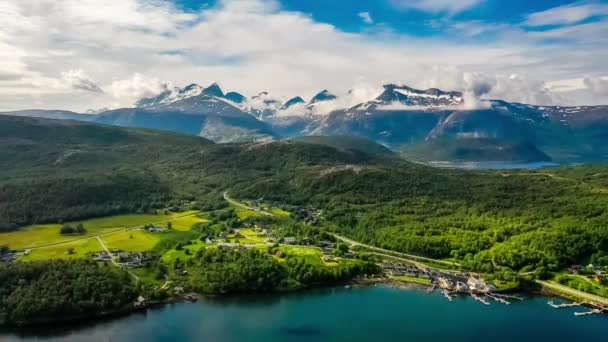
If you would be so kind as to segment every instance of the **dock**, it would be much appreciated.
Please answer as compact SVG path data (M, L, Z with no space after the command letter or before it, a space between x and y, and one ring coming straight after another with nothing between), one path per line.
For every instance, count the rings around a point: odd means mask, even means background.
M496 297L506 299L513 299L522 301L525 300L521 297L513 295L509 295L494 293L493 295Z
M490 305L490 304L487 300L482 297L479 296L474 293L471 293L471 296L476 300L480 302L485 305Z
M575 312L574 315L577 316L584 316L588 315L599 314L603 312L603 310L597 309L592 309L592 310L584 312Z
M427 288L426 294L429 294L433 292L436 288L436 284L433 284L428 290Z
M550 300L546 303L550 306L556 309L558 309L570 307L575 307L580 306L583 304L578 302L568 303L556 304L552 301L554 300Z
M504 299L491 294L487 294L486 296L498 302L506 305L510 305L511 303L508 301Z
M453 301L453 298L448 291L444 289L443 292L444 295L450 302Z

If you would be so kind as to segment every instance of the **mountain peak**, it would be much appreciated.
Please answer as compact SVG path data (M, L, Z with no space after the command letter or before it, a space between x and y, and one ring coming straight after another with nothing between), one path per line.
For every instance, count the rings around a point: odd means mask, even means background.
M227 92L224 97L229 100L235 103L239 104L243 103L246 99L243 95L237 92Z
M283 104L283 106L279 109L283 110L287 109L297 104L306 102L299 96L297 96L292 98Z
M463 104L463 95L459 92L448 92L433 88L424 90L420 90L403 85L387 84L384 87L384 92L376 98L376 101L387 103L399 102L405 105L412 106L439 107L451 105Z
M311 105L318 102L329 101L333 100L337 98L337 96L331 93L327 90L323 90L313 97L309 103L309 105Z
M204 95L219 97L224 97L224 94L222 90L218 84L217 83L213 83L213 84L203 90L202 93Z

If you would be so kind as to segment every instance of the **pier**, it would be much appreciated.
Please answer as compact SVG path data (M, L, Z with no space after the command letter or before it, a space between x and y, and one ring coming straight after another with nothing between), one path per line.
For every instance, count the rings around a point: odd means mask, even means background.
M452 297L448 291L444 289L443 292L444 295L450 302L453 301L453 295Z
M510 305L511 303L508 301L495 295L489 294L487 294L487 298L488 297L498 302L506 305Z
M521 297L513 295L509 295L494 293L496 294L492 294L496 297L506 299L513 299L522 301L525 300Z
M471 293L472 298L473 298L478 301L484 304L485 305L490 305L490 304L487 300L482 297L479 296L474 293Z
M599 314L603 312L603 310L599 309L592 309L592 310L584 312L575 312L574 315L577 316L584 316L588 315Z
M568 303L556 304L552 301L554 300L550 300L546 303L550 306L557 309L565 308L570 307L575 307L580 306L583 304L578 302Z

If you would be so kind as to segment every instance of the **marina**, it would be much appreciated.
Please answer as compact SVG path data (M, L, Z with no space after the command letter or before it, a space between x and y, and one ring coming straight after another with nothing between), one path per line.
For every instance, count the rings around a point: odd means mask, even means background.
M436 332L440 321L442 336L449 336L451 342L508 342L569 341L602 340L601 336L608 336L608 316L588 313L576 318L573 311L585 311L572 306L557 310L547 305L548 297L528 297L511 305L483 305L469 296L460 296L452 301L447 301L441 290L426 294L424 289L379 286L319 289L289 294L282 294L203 298L194 303L188 301L145 310L122 317L92 324L39 327L14 333L0 330L0 340L4 342L21 342L106 341L121 342L140 341L161 342L184 341L210 341L241 342L246 335L248 341L256 342L305 341L371 341L375 340L437 342ZM382 315L383 319L369 319L370 315L377 317Z

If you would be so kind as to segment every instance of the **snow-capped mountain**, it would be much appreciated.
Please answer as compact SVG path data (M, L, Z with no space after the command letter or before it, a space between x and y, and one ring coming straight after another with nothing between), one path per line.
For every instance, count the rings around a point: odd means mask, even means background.
M323 90L317 94L309 101L308 106L312 106L320 102L332 101L337 99L337 96L331 93L327 90Z
M285 102L280 108L280 110L286 110L298 104L303 104L306 102L299 96L295 96L297 97L294 97Z
M197 84L191 84L183 88L175 87L171 89L166 89L158 95L153 97L141 99L135 103L135 107L142 108L152 108L177 102L189 98L200 95L203 92L204 88Z
M384 90L378 97L370 101L362 103L351 108L350 112L374 110L409 109L417 108L420 109L437 109L450 106L456 106L464 104L463 94L459 92L447 92L434 88L424 90L420 90L405 86L401 86L393 84L388 84L383 86Z
M480 106L470 106L461 92L434 89L420 90L401 85L387 84L368 100L352 92L339 97L326 90L319 92L308 101L299 96L288 97L276 96L264 91L250 98L236 92L224 93L220 86L215 83L207 87L192 84L182 88L167 88L158 95L137 101L135 108L125 108L94 114L81 114L64 111L30 110L0 114L89 121L124 126L152 128L199 135L218 142L236 142L310 135L350 135L366 137L396 149L405 146L425 145L425 153L435 148L451 146L454 153L468 153L475 149L470 155L493 155L489 151L501 151L508 146L513 151L524 149L530 151L535 148L555 158L566 160L607 160L608 153L608 106L589 106L569 107L528 105L497 100L480 101ZM534 156L543 153L530 153Z

